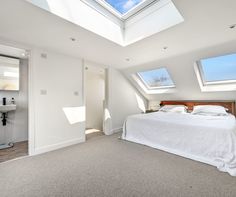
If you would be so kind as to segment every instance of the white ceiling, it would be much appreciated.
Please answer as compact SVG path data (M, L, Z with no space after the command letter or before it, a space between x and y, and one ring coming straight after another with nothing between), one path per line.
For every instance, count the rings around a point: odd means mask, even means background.
M107 39L122 46L127 46L152 35L165 30L178 24L184 21L183 17L181 15L171 0L148 0L143 2L147 3L151 1L153 2L131 17L124 21L117 18L113 15L106 9L99 4L94 0L29 0L25 0L28 2L66 20L90 31Z
M120 69L138 65L146 64L157 60L182 54L187 52L201 49L236 40L236 29L230 29L229 26L236 23L236 0L230 0L225 1L219 0L172 0L184 18L185 22L126 47L120 46L80 27L73 24L32 5L23 0L1 0L0 5L0 42L9 40L27 45L39 47L51 50L82 58L105 65L115 67ZM72 42L69 38L72 37L76 38L76 42ZM163 50L163 46L168 46L168 50ZM125 61L128 57L131 61Z

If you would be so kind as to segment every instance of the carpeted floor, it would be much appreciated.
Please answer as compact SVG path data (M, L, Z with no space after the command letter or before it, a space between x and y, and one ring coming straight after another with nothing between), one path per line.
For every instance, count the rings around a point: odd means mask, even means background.
M200 197L236 197L236 177L232 177L225 173L220 172L214 167L190 160L151 148L117 139L118 134L110 136L99 136L88 141L88 142L37 156L25 158L0 164L0 197L15 197L19 196L40 197L65 197L69 196L82 197L86 196L89 197L147 197L151 196L160 197L189 197L193 196Z

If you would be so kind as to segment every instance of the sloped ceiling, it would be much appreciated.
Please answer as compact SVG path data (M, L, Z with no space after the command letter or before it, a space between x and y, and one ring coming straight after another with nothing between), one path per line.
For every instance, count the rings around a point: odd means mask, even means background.
M199 60L203 58L218 56L227 54L236 53L236 41L226 43L222 44L213 46L179 55L170 58L166 58L156 61L152 62L142 65L125 69L122 71L124 74L130 81L143 95L146 99L151 100L236 100L236 91L214 92L201 92L200 86L199 86L196 74L194 70L194 63ZM175 91L173 93L157 94L146 94L137 84L134 80L132 80L131 74L143 70L153 69L159 67L166 67L172 79L176 85Z
M0 5L0 40L9 40L24 44L31 46L35 46L55 51L73 56L87 59L91 61L121 69L144 64L162 59L180 55L188 52L202 49L213 46L218 45L236 40L236 30L227 28L232 24L236 23L236 14L235 10L236 4L236 0L229 0L225 1L219 0L172 0L186 21L167 30L154 35L136 43L126 47L122 47L97 35L34 6L27 2L22 0L1 0ZM76 42L71 42L70 37L76 38ZM168 46L168 50L163 50L163 46ZM131 61L126 61L127 57Z
M130 80L130 73L162 66L166 66L176 84L177 90L174 94L144 95L148 100L181 99L213 99L215 100L236 99L236 92L226 92L222 93L218 92L206 93L201 92L194 72L193 65L197 59L236 52L236 28L230 30L229 26L236 23L236 0L230 0L225 1L219 0L172 0L186 21L181 24L159 33L126 47L122 47L95 34L84 29L47 12L23 0L1 0L0 5L0 42L11 41L32 47L38 47L52 50L72 56L82 58L105 66L109 66L120 69ZM75 42L70 41L71 37L77 38ZM169 48L164 50L165 45Z

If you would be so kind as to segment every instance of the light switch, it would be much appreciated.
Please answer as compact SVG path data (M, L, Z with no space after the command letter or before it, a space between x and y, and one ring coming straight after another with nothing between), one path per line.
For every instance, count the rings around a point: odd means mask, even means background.
M41 91L40 89L40 94L43 95L47 95L47 90L43 89Z
M77 91L75 91L74 94L75 96L79 96L79 92Z
M41 53L41 58L47 59L47 54L45 53Z

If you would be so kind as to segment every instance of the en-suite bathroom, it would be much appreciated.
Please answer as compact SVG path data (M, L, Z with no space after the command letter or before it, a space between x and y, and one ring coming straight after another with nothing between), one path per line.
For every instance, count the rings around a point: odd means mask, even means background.
M3 45L0 45L0 162L3 162L20 157L28 155L28 62L29 64L27 51Z

